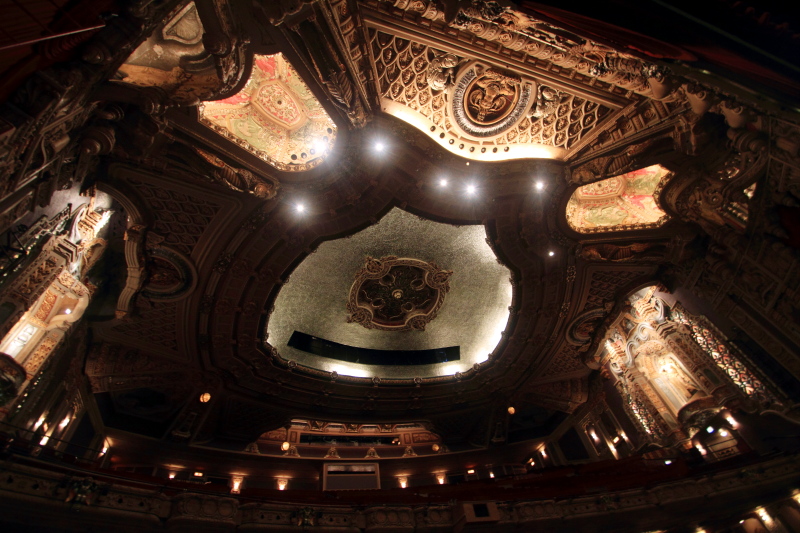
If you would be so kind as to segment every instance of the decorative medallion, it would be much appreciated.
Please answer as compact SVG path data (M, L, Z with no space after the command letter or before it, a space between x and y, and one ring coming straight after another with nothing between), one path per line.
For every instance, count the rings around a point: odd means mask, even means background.
M500 134L514 125L526 115L532 102L532 83L522 81L518 76L505 73L478 63L473 63L465 68L460 74L453 90L452 109L456 124L467 134L476 137L488 137Z
M424 330L427 324L435 318L443 303L445 295L449 290L449 279L453 271L440 269L436 263L407 258L399 258L395 256L387 256L379 259L367 257L365 265L356 273L347 304L348 316L347 321L360 324L366 328L396 331Z

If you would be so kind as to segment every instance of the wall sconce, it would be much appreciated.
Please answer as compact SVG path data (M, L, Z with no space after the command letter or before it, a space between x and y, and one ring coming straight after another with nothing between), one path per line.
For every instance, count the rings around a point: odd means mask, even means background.
M281 491L285 490L288 484L288 479L284 478L278 478L277 480L277 484L278 490L282 490Z
M176 475L176 473L175 472L171 472L168 474L168 478L171 480L175 479Z
M291 445L290 444L288 441L284 441L281 445L281 450L285 452L288 451Z
M398 481L401 488L405 489L407 486L407 477L397 477Z
M197 471L193 473L194 478L195 477L203 477L203 472Z
M232 476L231 481L231 494L240 494L244 478L243 476Z
M211 398L211 394L207 392L200 394L199 400L201 403L205 403L209 402Z
M475 470L473 469L468 469L467 472L467 474L474 474L475 472Z
M513 406L509 406L507 410L509 415L514 415L515 413L515 408Z
M445 484L446 478L445 474L443 473L437 473L436 476L437 482L441 485Z

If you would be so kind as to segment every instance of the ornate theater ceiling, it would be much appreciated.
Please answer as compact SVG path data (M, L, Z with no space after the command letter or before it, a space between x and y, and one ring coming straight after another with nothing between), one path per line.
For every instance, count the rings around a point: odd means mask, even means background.
M312 168L320 163L331 149L335 140L337 127L320 103L287 60L282 54L265 55L255 55L251 77L242 90L230 97L222 100L202 102L199 113L201 123L246 149L279 170L300 171Z
M268 324L268 341L283 357L303 365L345 375L407 378L449 374L469 369L473 364L485 361L494 350L507 323L512 296L509 270L499 263L486 241L486 232L481 225L456 226L434 222L395 208L374 225L347 238L325 242L296 268L276 299ZM310 354L286 345L295 331L348 346L381 350L424 350L460 346L461 359L455 362L416 366L382 366L344 363Z

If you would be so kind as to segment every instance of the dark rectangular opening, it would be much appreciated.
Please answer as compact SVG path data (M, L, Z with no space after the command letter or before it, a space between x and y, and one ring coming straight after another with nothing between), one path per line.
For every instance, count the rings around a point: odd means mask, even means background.
M473 506L473 513L476 518L485 518L490 516L489 510L487 504L483 503L474 503Z
M311 354L357 364L402 366L411 365L424 365L449 362L460 360L460 346L455 346L424 350L382 350L354 347L341 344L300 332L294 331L288 342L288 346Z

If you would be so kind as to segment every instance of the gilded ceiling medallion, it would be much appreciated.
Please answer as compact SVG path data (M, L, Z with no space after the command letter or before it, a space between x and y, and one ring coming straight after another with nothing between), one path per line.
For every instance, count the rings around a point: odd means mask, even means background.
M394 331L424 330L427 324L435 318L443 303L445 295L450 289L448 281L453 271L440 269L436 263L407 258L399 258L395 256L388 256L378 259L367 257L365 264L356 274L350 293L347 305L349 315L346 321L357 323L367 328Z
M476 137L488 137L497 135L509 129L525 116L531 105L532 84L524 81L517 76L501 72L478 63L473 63L465 68L460 74L453 90L452 109L456 124L467 134Z

